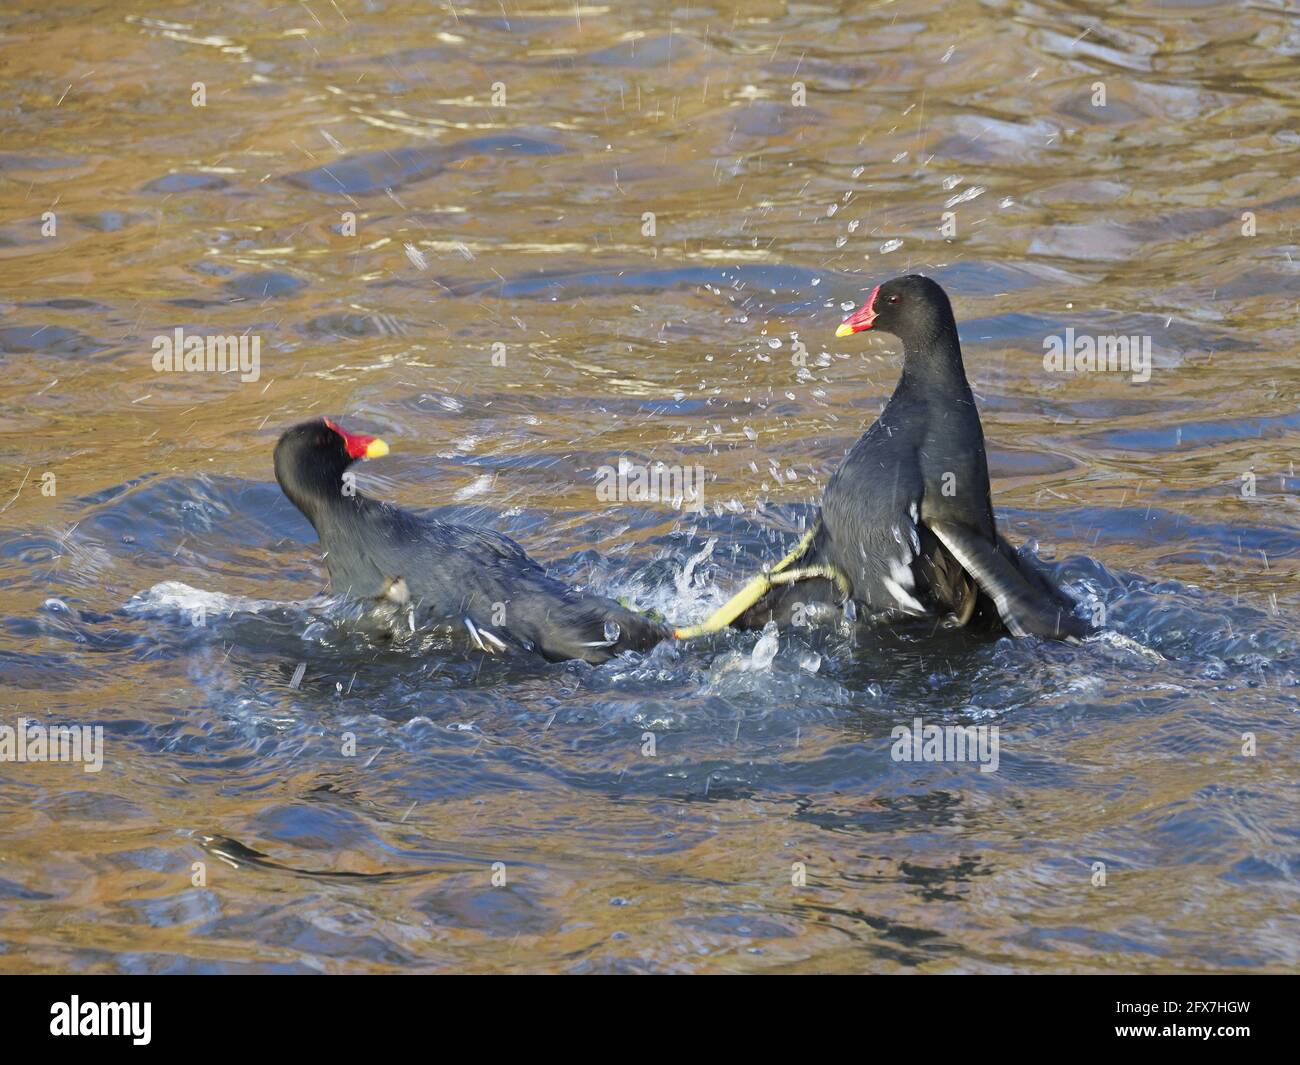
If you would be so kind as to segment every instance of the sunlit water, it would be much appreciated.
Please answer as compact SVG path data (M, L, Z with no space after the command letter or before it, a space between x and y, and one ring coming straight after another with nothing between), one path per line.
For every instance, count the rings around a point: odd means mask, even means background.
M104 727L105 766L0 765L0 969L104 971L1127 971L1284 970L1300 964L1297 819L1296 224L1298 22L1274 5L1013 3L674 6L346 2L62 6L4 18L0 49L0 447L0 717ZM273 483L269 452L280 429L316 412L387 438L394 454L358 471L365 492L508 532L566 579L694 622L797 538L828 475L892 390L900 359L891 337L833 339L841 314L875 282L917 267L954 295L970 379L982 406L1001 525L1120 635L1075 646L895 628L770 635L732 634L599 666L491 659L431 632L375 646L328 597L312 530ZM704 468L706 511L597 499L597 471L620 460ZM154 372L153 339L176 330L261 337L260 377ZM1045 372L1043 340L1065 330L1152 338L1151 375ZM890 730L916 720L998 726L999 764L894 761Z

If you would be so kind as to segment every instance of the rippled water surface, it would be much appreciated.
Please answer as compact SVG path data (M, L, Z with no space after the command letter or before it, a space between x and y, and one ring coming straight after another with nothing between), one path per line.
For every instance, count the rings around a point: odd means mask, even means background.
M68 0L0 19L0 717L104 727L105 765L0 764L0 969L8 971L1283 971L1300 964L1296 598L1298 87L1299 24L1294 4L987 2L457 5L395 0L96 5ZM314 533L273 482L269 452L280 429L315 412L385 436L394 453L358 470L365 492L508 532L565 578L691 622L797 536L827 477L894 387L900 348L891 337L833 338L844 309L877 282L910 269L931 272L954 296L970 380L981 404L1001 525L1129 639L1072 646L903 629L818 633L734 634L591 666L494 659L418 634L390 648L369 644L327 599ZM619 460L703 467L706 512L596 498L597 469ZM261 337L260 376L154 372L152 340L176 330ZM1151 337L1151 376L1044 372L1043 339L1071 326L1079 333ZM915 720L998 726L1000 765L893 761L891 729Z

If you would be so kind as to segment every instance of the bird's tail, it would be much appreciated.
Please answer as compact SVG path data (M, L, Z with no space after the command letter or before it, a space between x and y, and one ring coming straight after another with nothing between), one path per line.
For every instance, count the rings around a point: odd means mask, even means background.
M522 615L515 631L532 643L541 654L552 661L581 659L593 664L600 664L626 650L647 651L673 634L669 626L602 596L590 595L572 595L563 597L546 597L544 601L517 601L511 606Z

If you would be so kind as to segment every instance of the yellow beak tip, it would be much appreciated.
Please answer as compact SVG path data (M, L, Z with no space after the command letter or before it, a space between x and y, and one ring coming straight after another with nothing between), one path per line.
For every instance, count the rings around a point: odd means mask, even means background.
M389 447L386 442L380 439L375 439L368 444L365 454L365 459L372 459L382 457L389 454Z
M838 339L844 337L854 334L854 329L847 323L841 323L838 327L835 334Z

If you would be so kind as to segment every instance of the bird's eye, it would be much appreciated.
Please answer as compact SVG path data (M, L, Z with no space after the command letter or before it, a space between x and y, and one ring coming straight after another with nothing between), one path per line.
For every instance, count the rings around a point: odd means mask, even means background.
M887 297L887 301L889 304L896 305L901 302L901 298L898 294L894 294Z

